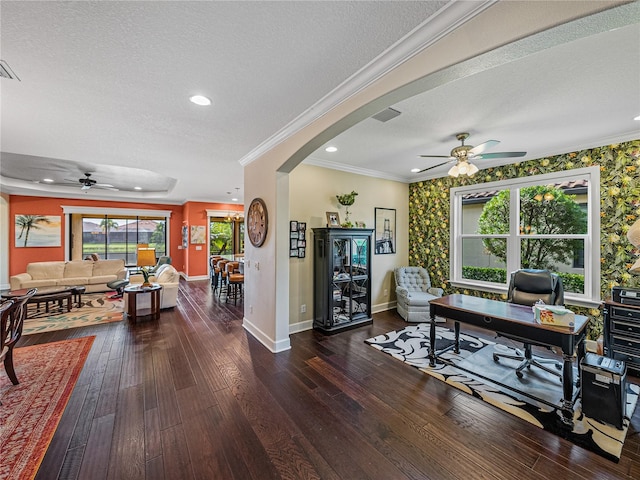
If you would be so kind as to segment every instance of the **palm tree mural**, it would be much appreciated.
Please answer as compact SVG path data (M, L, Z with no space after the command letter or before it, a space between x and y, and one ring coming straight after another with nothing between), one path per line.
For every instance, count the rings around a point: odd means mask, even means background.
M20 228L20 232L17 238L19 241L24 235L24 241L23 246L26 247L28 242L29 236L31 230L38 230L42 228L38 224L47 224L51 223L48 217L44 216L36 215L17 215L16 218L16 228Z

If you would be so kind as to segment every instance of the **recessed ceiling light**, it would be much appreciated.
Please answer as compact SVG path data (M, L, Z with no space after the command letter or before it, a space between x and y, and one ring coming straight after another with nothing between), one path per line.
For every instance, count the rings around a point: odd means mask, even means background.
M325 151L331 153L336 152L338 150L337 147L333 146L330 146L326 148Z
M634 120L639 121L640 121L640 115L639 115L635 117Z
M202 106L208 106L212 104L211 100L207 97L200 95L194 95L190 97L190 101L195 104Z
M238 198L232 198L232 201L237 202L238 200Z
M135 185L134 190L142 190L142 187L136 186Z
M55 180L48 178L43 179L44 182L49 183L53 183L54 181Z
M414 168L410 170L412 171L410 172L415 173L417 173L421 170L418 168Z

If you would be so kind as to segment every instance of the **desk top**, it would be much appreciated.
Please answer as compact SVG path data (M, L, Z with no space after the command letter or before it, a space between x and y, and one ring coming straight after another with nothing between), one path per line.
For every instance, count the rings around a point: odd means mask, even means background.
M534 326L541 329L568 334L578 334L584 329L589 321L588 317L580 315L575 315L575 326L572 328L538 323L534 317L532 307L467 295L459 294L450 295L430 300L430 304L434 304L451 309L499 319L524 325Z

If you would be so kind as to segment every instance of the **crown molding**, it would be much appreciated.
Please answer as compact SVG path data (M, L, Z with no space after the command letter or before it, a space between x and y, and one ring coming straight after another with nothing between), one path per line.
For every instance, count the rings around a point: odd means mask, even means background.
M494 4L498 0L486 0L475 2L453 2L449 3L375 58L370 62L272 136L252 150L238 161L243 167L251 163L282 142L307 126L417 54L459 27Z
M411 177L398 175L390 175L379 171L367 169L341 163L328 161L319 159L309 156L303 162L303 164L316 166L365 176L404 183L410 183L414 181Z

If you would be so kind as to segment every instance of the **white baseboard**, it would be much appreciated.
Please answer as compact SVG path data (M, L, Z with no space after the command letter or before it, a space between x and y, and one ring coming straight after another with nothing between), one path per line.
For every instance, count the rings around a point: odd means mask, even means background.
M291 349L290 339L288 337L278 342L275 341L253 324L245 317L243 320L243 328L244 328L270 351L273 353L277 353Z
M185 280L189 282L192 281L209 280L210 277L207 275L193 276L189 276L185 275L182 271L180 274Z
M298 333L304 331L311 330L313 327L313 320L307 320L305 321L299 322L292 324L289 325L289 333L292 334Z

